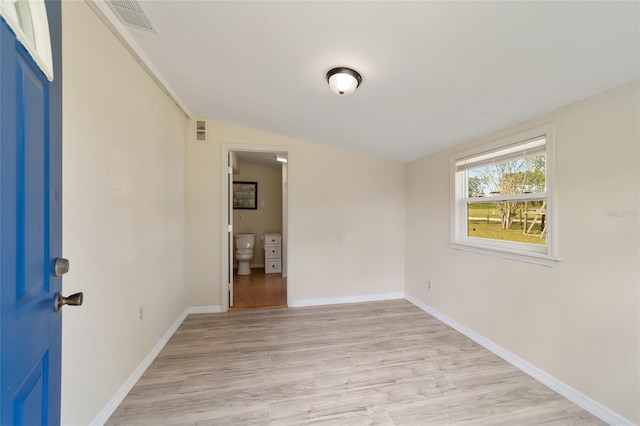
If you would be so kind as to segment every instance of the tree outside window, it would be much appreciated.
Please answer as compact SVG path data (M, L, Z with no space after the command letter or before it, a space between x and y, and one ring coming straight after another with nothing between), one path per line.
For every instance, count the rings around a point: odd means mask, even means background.
M506 195L527 194L545 192L546 179L545 170L545 154L504 162L473 169L468 172L468 198L487 197L498 197ZM502 229L511 229L515 220L521 215L525 207L536 207L537 202L532 200L531 205L527 202L515 200L511 201L504 201L494 202L500 216Z

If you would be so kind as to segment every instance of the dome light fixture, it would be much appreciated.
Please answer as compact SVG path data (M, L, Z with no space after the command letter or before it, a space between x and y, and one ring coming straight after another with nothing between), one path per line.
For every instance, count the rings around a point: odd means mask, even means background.
M344 67L337 67L328 71L326 76L330 89L335 93L341 96L353 93L362 81L361 75L356 71L352 69Z

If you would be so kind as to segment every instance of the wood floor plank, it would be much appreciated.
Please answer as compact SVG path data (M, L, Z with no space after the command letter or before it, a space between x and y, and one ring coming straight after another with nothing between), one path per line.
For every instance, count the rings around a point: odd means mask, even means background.
M361 426L365 425L370 426L393 426L393 423L386 410L377 410L369 414L358 414L348 417L342 417L326 419L313 419L304 422L305 425L314 426Z
M534 379L524 374L516 368L509 365L502 365L493 367L483 367L482 371L475 369L469 369L460 373L449 374L448 377L454 385L464 392L478 391L496 389L506 385L525 383L537 383Z
M376 406L380 406L385 403L387 395L379 389L370 388L366 389L357 389L349 392L339 393L328 393L276 402L271 404L271 425L278 426L283 426L305 424L314 421L332 422L349 421L359 418L371 416L376 410Z
M539 408L563 398L548 388L536 382L532 383L528 382L520 384L505 386L495 390L479 392L469 392L441 398L436 398L417 404L401 405L389 408L390 416L397 425L416 424L452 424L486 419L488 417L516 412L525 408Z
M550 404L534 409L519 410L505 414L491 416L480 420L476 419L459 423L459 425L470 426L511 426L515 424L531 426L539 425L552 426L567 426L576 425L585 426L589 425L596 426L606 425L595 418L595 423L588 423L573 415L564 409L558 404Z
M470 425L551 424L602 425L599 420L459 333L406 301L389 301L303 308L244 310L218 314L189 315L110 419L106 425L397 425Z

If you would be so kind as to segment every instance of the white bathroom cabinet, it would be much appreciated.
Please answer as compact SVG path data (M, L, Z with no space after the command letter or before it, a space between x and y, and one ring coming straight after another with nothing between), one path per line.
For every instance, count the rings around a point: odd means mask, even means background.
M265 253L265 273L282 273L282 238L280 234L272 233L268 234L264 234L263 238L263 242Z

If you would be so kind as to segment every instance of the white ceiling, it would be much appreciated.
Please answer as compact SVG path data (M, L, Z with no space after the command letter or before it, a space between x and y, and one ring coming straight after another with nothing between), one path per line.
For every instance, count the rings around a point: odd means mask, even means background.
M157 33L128 28L133 37L192 116L212 119L403 162L408 162L640 78L640 2L518 2L289 1L144 1L140 1ZM354 94L341 98L330 92L324 75L335 66L349 66L362 73L363 83Z

